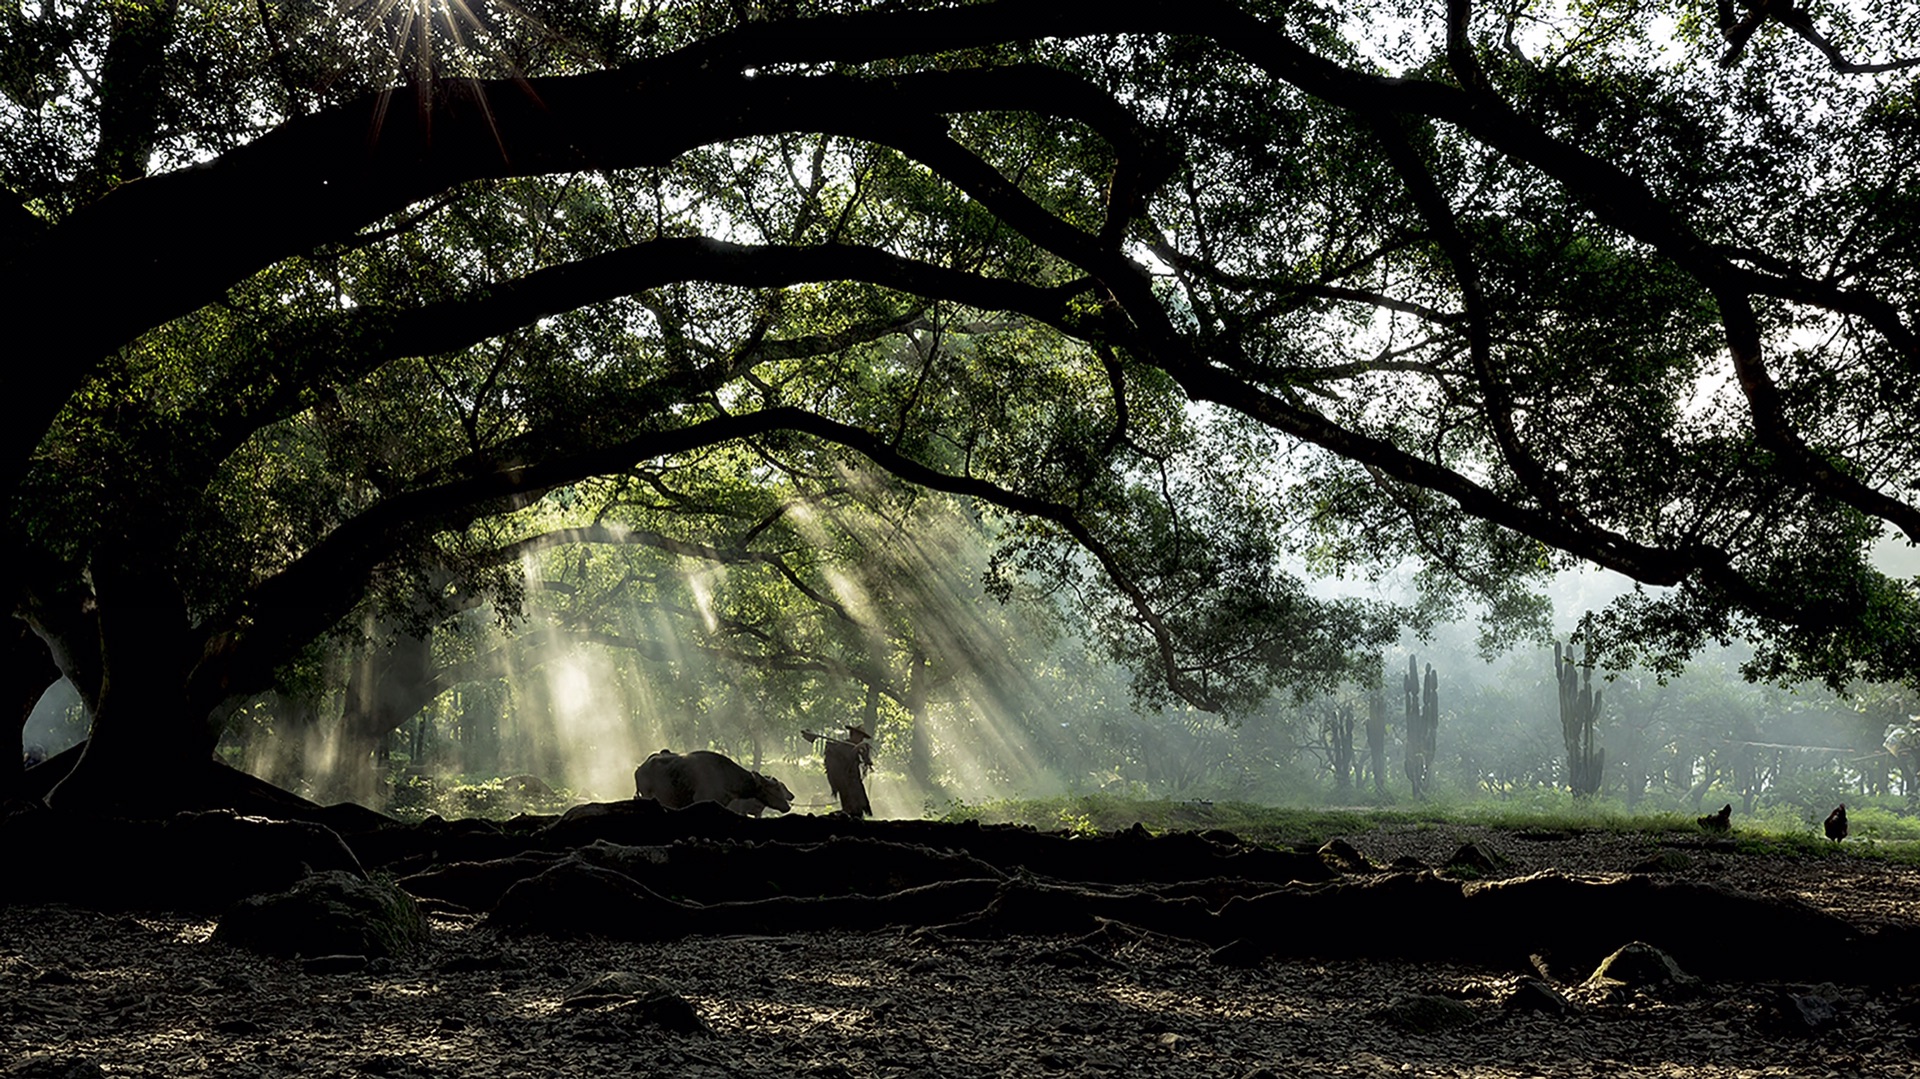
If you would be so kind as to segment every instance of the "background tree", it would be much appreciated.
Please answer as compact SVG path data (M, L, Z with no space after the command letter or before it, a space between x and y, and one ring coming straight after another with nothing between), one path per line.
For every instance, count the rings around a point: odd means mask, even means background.
M1579 560L1658 586L1602 610L1587 643L1597 663L1670 671L1708 639L1752 638L1745 674L1793 682L1913 679L1916 587L1875 570L1867 553L1887 526L1920 540L1913 473L1912 80L1896 21L1826 12L1732 49L1689 8L1577 9L1512 33L1515 16L1453 0L1439 13L1387 1L1326 13L1208 0L1150 12L1050 0L969 5L707 5L480 13L486 29L458 40L341 24L329 9L49 5L8 17L1 153L0 304L16 325L44 325L34 381L2 402L14 603L94 710L94 737L64 796L140 803L198 786L217 721L373 596L449 599L427 572L450 568L512 609L519 575L487 557L566 490L634 467L754 442L776 458L800 448L1009 513L995 591L1016 574L1072 596L1096 643L1137 668L1142 702L1256 715L1274 689L1337 686L1393 632L1483 603L1494 647L1541 628L1529 586ZM1378 572L1405 557L1424 566L1415 611L1316 597L1294 570ZM1679 15L1680 53L1659 56L1667 15Z

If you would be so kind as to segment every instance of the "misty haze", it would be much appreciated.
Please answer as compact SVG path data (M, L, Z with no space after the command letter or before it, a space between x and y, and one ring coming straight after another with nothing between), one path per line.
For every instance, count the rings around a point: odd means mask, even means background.
M0 286L17 376L0 401L8 610L0 673L18 737L0 763L0 1079L99 1077L974 1076L1914 1076L1920 1031L1920 13L1898 4L1616 0L1576 3L995 0L261 0L39 0L0 16Z

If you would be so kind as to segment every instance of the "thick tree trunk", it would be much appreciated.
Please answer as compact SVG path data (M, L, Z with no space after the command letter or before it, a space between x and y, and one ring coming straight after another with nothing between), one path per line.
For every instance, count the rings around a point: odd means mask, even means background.
M1644 717L1638 722L1628 718L1624 725L1624 753L1615 770L1623 782L1622 795L1625 804L1629 810L1636 809L1645 794L1647 784L1646 739L1643 727Z
M456 704L462 749L461 770L466 774L487 775L505 774L501 770L498 729L499 713L494 689L490 686L470 686L456 694ZM756 753L759 740L756 736Z
M927 728L927 686L929 675L927 657L917 648L912 655L907 691L907 706L910 716L908 772L917 787L924 790L932 788L931 741Z
M197 638L188 624L184 599L168 575L151 565L99 556L90 567L97 599L101 680L88 746L74 768L52 791L48 802L61 809L130 815L165 813L205 802L217 733L208 720L209 708L192 703L187 689L197 655Z
M371 645L349 673L345 704L327 784L331 791L362 802L374 794L379 782L378 767L385 762L381 749L389 737L423 709L442 691L432 672L430 638L399 632L389 641L380 640L374 625L366 626Z
M112 5L111 39L100 75L101 119L94 165L102 184L145 177L158 123L167 48L173 37L177 0L122 0Z
M1369 697L1369 715L1366 726L1374 789L1376 798L1384 798L1386 794L1385 780L1386 728L1386 701L1383 694L1376 691Z

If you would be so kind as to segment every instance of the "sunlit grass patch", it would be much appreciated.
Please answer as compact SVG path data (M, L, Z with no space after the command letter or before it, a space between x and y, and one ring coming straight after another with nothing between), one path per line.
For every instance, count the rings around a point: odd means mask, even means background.
M1249 803L1143 799L1100 795L1078 795L1039 799L1005 799L974 804L950 803L941 819L1023 824L1039 828L1103 833L1124 830L1137 821L1153 832L1220 829L1249 841L1280 845L1317 844L1332 836L1362 833L1381 828L1428 828L1446 825L1466 825L1518 831L1662 833L1697 831L1693 818L1675 812L1631 814L1618 806L1550 797L1532 801L1457 803L1438 801L1379 808L1272 807Z
M1574 799L1563 792L1544 792L1540 797L1492 802L1432 802L1383 808L1268 807L1249 803L1131 798L1107 795L1075 795L1035 799L1005 799L974 803L952 802L934 815L942 820L1024 824L1041 830L1104 835L1126 830L1138 822L1151 832L1224 830L1250 842L1279 846L1317 845L1334 836L1361 834L1378 829L1471 826L1514 832L1604 833L1679 836L1704 834L1695 815L1669 810L1634 812L1608 799ZM1734 812L1731 836L1738 852L1769 856L1863 856L1920 862L1920 821L1874 805L1852 811L1852 837L1837 847L1823 836L1819 822L1790 807L1779 806L1749 814Z
M435 815L448 819L471 818L506 820L522 814L556 814L583 800L569 790L552 788L531 776L483 777L462 776L442 777L413 776L397 779L385 811L401 820L414 823Z
M1323 841L1329 835L1369 830L1384 823L1414 823L1422 819L1445 820L1444 813L1419 807L1409 810L1322 809L1262 806L1246 802L1131 798L1107 795L1069 795L1036 799L1004 799L975 803L951 802L937 817L947 821L976 820L986 823L1014 823L1046 830L1065 830L1080 834L1115 833L1139 823L1151 832L1224 830L1251 842L1286 845Z

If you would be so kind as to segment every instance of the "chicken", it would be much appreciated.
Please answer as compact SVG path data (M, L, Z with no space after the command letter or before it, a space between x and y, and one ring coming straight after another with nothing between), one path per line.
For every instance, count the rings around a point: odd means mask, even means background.
M1849 828L1845 803L1842 803L1828 815L1824 823L1825 834L1832 841L1837 843L1844 839L1849 833Z
M1730 831L1731 804L1727 804L1718 813L1697 817L1697 825L1707 832L1724 833Z

